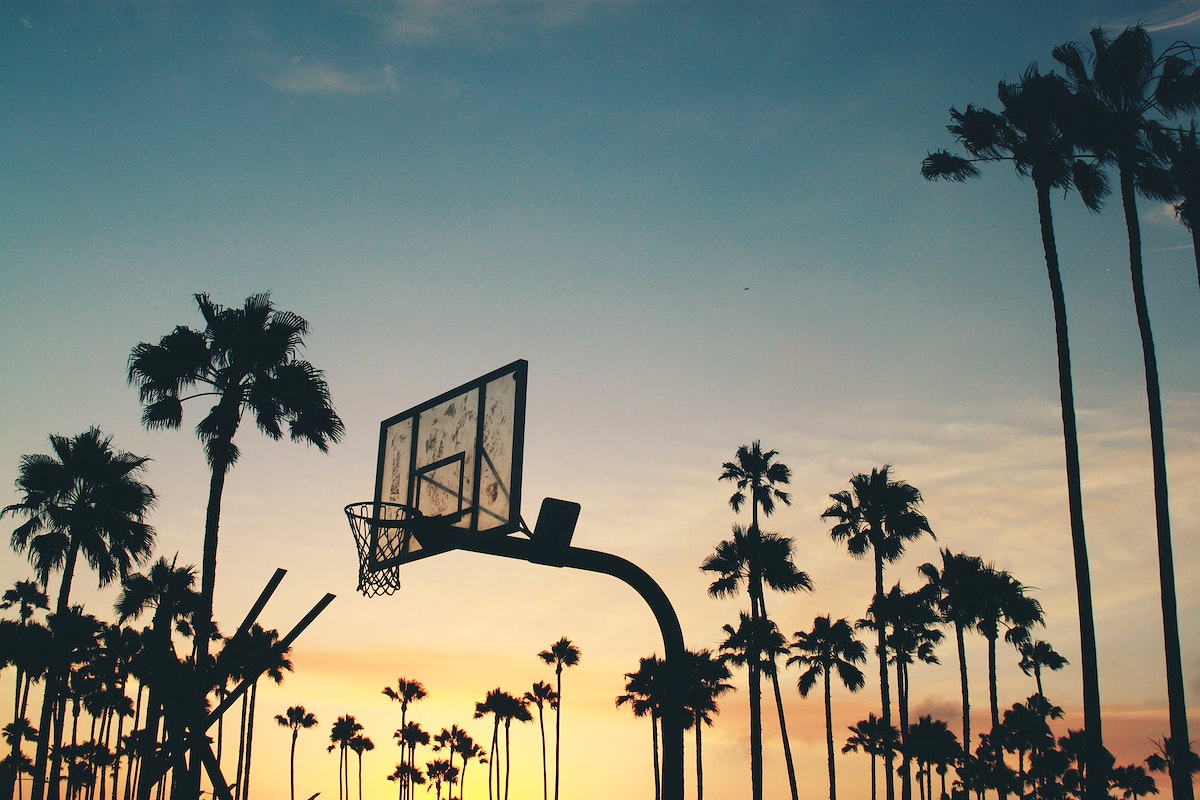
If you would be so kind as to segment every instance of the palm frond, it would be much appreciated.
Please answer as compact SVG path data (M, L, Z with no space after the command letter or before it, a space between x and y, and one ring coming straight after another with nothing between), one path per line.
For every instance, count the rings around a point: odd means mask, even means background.
M940 179L960 182L979 177L980 173L973 161L953 154L945 150L939 150L927 154L921 165L921 174L924 179L932 181Z

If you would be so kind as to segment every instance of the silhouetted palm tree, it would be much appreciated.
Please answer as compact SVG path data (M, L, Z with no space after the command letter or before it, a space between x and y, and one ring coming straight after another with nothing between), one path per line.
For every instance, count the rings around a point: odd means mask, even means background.
M349 741L347 746L356 754L358 763L358 792L359 800L363 799L362 782L362 757L363 753L368 752L374 749L374 745L371 739L360 734L356 734Z
M299 730L315 727L318 723L317 717L306 710L304 706L290 706L284 714L276 714L275 719L278 724L291 730L291 741L289 762L290 786L290 800L295 800L295 754Z
M719 480L734 482L737 489L728 502L734 512L738 513L749 497L751 508L751 525L745 535L747 540L745 548L748 554L757 553L760 536L759 515L769 516L774 512L776 501L790 506L790 494L779 488L790 483L791 470L787 465L775 460L778 455L777 451L762 449L760 441L756 440L750 444L738 446L734 461L724 462ZM748 664L752 800L762 800L762 764L761 665L755 660ZM751 620L755 622L762 616L762 561L752 556L748 558L747 578ZM798 800L793 768L789 759L788 765L793 800ZM757 630L758 625L752 625L751 630Z
M463 762L460 774L460 798L465 796L465 777L467 768L472 760L478 760L482 763L486 763L486 754L482 747L469 736L464 734L462 739L456 750Z
M20 774L19 767L24 757L21 748L22 736L35 729L26 718L28 694L33 681L41 678L46 668L44 655L48 648L49 629L33 619L36 610L49 610L49 598L35 580L17 580L13 587L5 591L0 602L1 609L18 608L18 621L0 621L5 633L4 646L0 647L0 667L10 664L16 667L14 707L12 722L18 732L6 740L11 746L10 760L0 766L0 798L10 799Z
M451 786L457 781L459 770L451 765L448 760L439 759L426 763L426 774L436 791L437 800L441 800L441 795L443 783Z
M1092 29L1092 71L1089 76L1082 48L1071 42L1054 49L1054 58L1064 65L1076 93L1085 100L1080 128L1074 132L1081 143L1118 170L1127 235L1135 310L1142 346L1149 419L1171 737L1175 741L1188 742L1185 691L1181 657L1171 535L1162 405L1157 362L1145 289L1140 227L1136 205L1137 193L1156 201L1175 200L1175 191L1161 155L1170 139L1155 116L1171 117L1200 108L1200 74L1195 73L1193 48L1177 42L1156 58L1149 34L1138 24L1110 41L1102 28ZM1174 800L1192 800L1192 781L1181 773L1171 775Z
M430 734L421 728L420 724L413 722L407 722L403 728L394 732L394 738L398 739L398 744L406 754L406 764L416 769L415 751L418 746L430 745L431 739ZM408 797L412 795L412 784L407 787Z
M942 620L954 626L959 667L960 685L962 700L963 742L970 742L970 698L965 646L965 632L973 629L978 621L980 609L979 587L981 574L987 569L981 558L963 553L954 554L944 547L941 551L942 564L940 569L932 563L923 564L918 570L936 593L936 604Z
M712 715L719 713L718 697L734 689L732 684L725 682L730 676L730 671L722 660L714 657L709 649L696 651L686 650L684 692L685 712L690 724L695 729L697 790L697 800L703 800L703 773L702 728L713 724Z
M869 714L867 719L863 720L848 728L851 734L842 748L842 753L863 751L870 756L871 792L871 800L877 800L876 756L883 756L896 746L900 733L892 726L886 726L873 714Z
M364 728L352 714L338 717L331 727L330 736L330 744L326 751L331 752L336 748L338 752L338 775L339 797L348 800L349 791L348 778L348 763L347 752L350 740Z
M499 772L501 765L498 755L499 739L499 728L504 710L503 691L498 687L487 692L483 701L476 703L474 714L474 718L479 719L491 714L493 718L493 733L488 753L489 773L489 800L493 799L493 773L497 774L497 792L500 777Z
M189 565L180 567L160 557L146 573L132 573L122 579L122 588L115 605L119 624L139 617L148 609L153 609L151 623L142 639L139 680L148 690L147 711L144 728L147 733L136 749L143 768L140 772L136 797L140 800L148 800L152 788L167 767L156 762L153 751L165 707L178 697L185 683L172 639L173 632L193 633L190 622L199 604L199 595L195 588L195 568ZM182 710L172 705L177 724ZM144 767L148 762L152 766L148 771Z
M1066 308L1050 204L1051 190L1075 187L1088 210L1098 211L1108 191L1107 180L1096 166L1076 157L1076 147L1063 133L1062 126L1076 108L1064 80L1053 74L1042 75L1031 65L1016 84L1000 83L998 95L1005 110L999 114L969 105L964 113L951 108L953 123L947 128L971 155L970 161L941 150L928 155L922 165L922 175L929 180L943 178L960 182L980 175L973 161L1011 161L1019 175L1031 177L1035 187L1041 236L1049 279L1055 325L1061 412L1063 422L1067 491L1081 637L1081 671L1085 727L1097 755L1103 750L1103 739L1093 605L1083 512L1077 426L1074 404ZM964 741L964 748L970 750L971 741Z
M11 546L19 552L27 551L42 585L47 586L50 573L59 569L63 575L55 605L58 616L68 613L75 567L80 554L96 572L99 586L104 587L150 556L156 532L144 519L157 500L152 489L140 480L149 458L111 449L111 440L94 427L73 437L49 436L53 455L39 454L22 456L15 485L21 499L0 511L0 517L10 514L27 518L12 534ZM41 800L46 787L46 767L49 750L50 713L64 687L65 672L51 669L47 675L39 728L43 733L36 750L32 794L33 800Z
M932 785L932 777L933 767L939 765L943 766L956 760L961 751L957 740L945 721L933 719L930 715L922 715L910 728L904 747L911 757L918 765L918 783L922 800L934 800ZM945 796L945 769L941 770L942 781L941 794Z
M639 667L636 672L626 673L625 694L618 696L615 701L616 708L628 703L635 717L650 717L652 729L652 750L655 791L655 800L660 800L662 792L659 756L659 727L662 714L661 678L664 662L655 655L639 659Z
M1009 573L1002 570L988 569L982 576L980 587L981 604L977 630L988 641L989 673L989 694L992 726L993 730L999 727L1000 722L997 690L996 647L1002 625L1007 627L1006 639L1023 639L1028 629L1043 622L1043 614L1039 601L1025 594L1025 587ZM1009 636L1014 630L1018 632L1014 638Z
M934 535L925 516L917 510L922 498L920 491L906 482L892 480L890 464L879 468L873 468L870 474L857 474L850 479L851 488L829 495L834 502L822 515L822 519L838 520L829 532L834 541L845 542L850 554L857 558L871 554L874 562L875 588L872 602L877 602L884 596L883 581L884 564L896 561L903 554L905 544L925 534ZM891 728L891 715L885 631L882 625L877 628L877 649L881 690L882 723L885 728ZM888 800L894 800L893 751L885 751L885 795Z
M422 771L418 768L413 767L406 763L401 763L396 765L393 773L387 776L387 780L398 782L398 799L403 800L411 791L411 786L424 784L426 780Z
M1196 124L1193 120L1187 129L1179 127L1167 155L1169 173L1173 184L1176 216L1191 234L1198 281L1200 283L1200 143Z
M544 706L549 705L552 710L556 710L558 705L558 697L553 687L541 680L533 684L530 691L525 692L524 701L536 705L538 712L538 720L541 737L542 751L543 781L543 798L546 799L548 795L548 773L546 739L544 721Z
M323 452L344 435L344 425L332 407L327 384L321 372L299 356L309 324L299 315L274 308L268 292L248 296L242 307L224 307L214 303L206 293L193 296L206 325L202 332L181 325L154 344L142 342L133 347L128 363L128 382L137 386L140 401L144 403L143 424L150 429L181 427L184 401L200 397L214 397L214 404L195 429L202 442L211 473L201 565L201 605L197 641L200 664L207 656L214 595L220 511L226 475L241 454L234 440L244 413L250 411L259 430L276 441L284 436L284 423L292 440L310 443Z
M1113 789L1120 790L1123 800L1135 800L1146 795L1159 793L1156 783L1153 779L1141 765L1129 765L1115 767L1110 773L1109 779Z
M855 665L866 661L866 646L854 637L854 631L846 619L840 619L833 623L829 615L815 617L812 631L796 631L790 647L792 654L787 660L787 666L798 665L803 671L797 681L797 688L802 697L807 697L819 678L823 678L829 785L830 800L836 800L836 777L831 705L831 675L836 672L841 683L852 692L862 688L865 682L864 673Z
M561 749L561 732L562 674L564 667L572 667L577 665L581 658L581 652L567 637L562 637L548 649L538 653L538 657L545 663L555 667L556 683L556 692L559 698L557 707L555 711L555 783L554 800L559 800Z
M769 619L762 584L776 591L789 592L812 589L811 578L797 568L793 560L793 540L774 532L762 532L756 537L735 522L732 529L732 538L719 543L701 565L701 570L715 573L719 576L708 588L710 596L717 597L731 596L750 584L750 578L756 571L760 578L760 591L757 603L757 614L751 614L752 619ZM795 773L784 715L780 711L779 720L790 787L795 787ZM759 673L765 672L771 679L778 708L782 706L776 661L771 657L769 665L756 668ZM764 653L769 655L771 651L763 646ZM753 623L748 630L757 630Z
M1046 667L1055 671L1061 670L1069 663L1067 659L1055 651L1049 643L1041 640L1033 641L1025 640L1018 645L1018 649L1021 654L1020 667L1026 675L1032 675L1035 679L1038 695L1045 697L1042 684L1042 668Z

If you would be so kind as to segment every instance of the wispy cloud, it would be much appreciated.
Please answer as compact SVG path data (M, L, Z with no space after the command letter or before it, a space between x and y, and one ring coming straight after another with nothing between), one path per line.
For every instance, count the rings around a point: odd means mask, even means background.
M274 89L287 93L303 95L352 95L356 96L399 91L400 86L394 69L390 64L378 69L347 70L325 63L292 63L272 74L264 75L265 82Z
M1200 23L1200 4L1193 0L1180 0L1146 15L1143 22L1145 29L1149 32L1157 32L1192 26Z
M621 0L604 1L590 0L509 0L502 2L491 0L395 0L380 16L389 32L396 39L407 44L426 44L448 39L467 39L477 41L498 41L504 39L507 31L518 29L525 30L532 26L550 29L573 25L588 19L599 10L604 10L626 4Z

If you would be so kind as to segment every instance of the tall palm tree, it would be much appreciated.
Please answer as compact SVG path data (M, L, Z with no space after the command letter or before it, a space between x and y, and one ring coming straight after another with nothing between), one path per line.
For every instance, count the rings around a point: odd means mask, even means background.
M815 617L811 631L796 631L790 647L792 654L787 660L787 666L797 665L804 670L797 681L797 688L802 697L807 697L819 678L823 678L830 800L836 800L836 777L831 705L831 675L836 672L841 683L853 693L865 685L864 673L855 665L866 661L866 646L854 637L853 629L846 619L832 621L829 615Z
M486 762L486 754L482 747L469 736L464 734L462 740L456 749L456 751L462 759L462 766L460 774L460 798L465 795L465 777L467 768L472 760L478 760L481 762Z
M555 711L555 779L554 800L559 800L561 752L561 720L562 674L564 667L572 667L579 664L581 657L581 651L569 639L563 636L548 649L538 653L538 657L545 663L555 667L556 683L556 692L559 698L557 707Z
M291 740L289 764L290 786L290 800L295 800L295 755L298 736L300 730L314 727L319 723L317 717L300 705L289 707L284 714L276 714L275 719L280 726L291 729Z
M788 466L776 460L779 452L772 450L763 451L760 441L756 440L750 444L738 446L733 460L723 464L719 480L734 482L736 490L729 500L730 506L736 514L749 498L751 510L751 525L746 534L747 541L746 550L750 553L757 553L760 536L759 513L769 517L774 511L777 501L790 506L790 494L779 488L790 483L791 472ZM762 778L761 665L753 659L748 665L750 716L750 733L752 800L762 800ZM747 578L751 620L756 623L763 614L761 609L762 587L762 563L755 557L748 560ZM793 800L797 798L794 777L791 783ZM795 772L789 760L789 777ZM754 624L751 629L756 630L758 626Z
M1140 227L1136 204L1137 193L1157 201L1176 199L1161 154L1169 137L1156 117L1171 117L1200 108L1200 73L1195 72L1194 49L1180 41L1156 57L1149 35L1140 24L1110 40L1102 28L1092 29L1092 72L1088 74L1083 49L1071 42L1054 49L1054 58L1064 65L1074 90L1086 101L1079 130L1075 132L1083 145L1117 168L1129 248L1129 259L1136 316L1142 347L1149 420L1168 695L1172 741L1188 742L1185 692L1180 645L1168 495L1168 485L1160 383L1144 281ZM1193 792L1191 780L1179 772L1171 775L1174 800L1191 800Z
M539 681L534 683L529 691L525 692L524 697L526 703L535 705L538 710L538 719L541 736L543 776L543 800L548 797L548 773L546 740L544 720L544 706L549 705L552 710L557 710L558 704L557 692L548 684L543 681Z
M81 555L96 572L99 586L104 587L150 557L156 535L145 519L157 500L153 490L140 480L149 459L111 448L111 438L94 427L73 437L49 436L53 455L37 454L22 456L15 485L20 501L0 510L0 517L10 514L27 518L12 534L11 546L19 552L27 552L42 585L47 586L50 573L60 569L62 576L56 603L56 614L66 616L70 607L70 594L77 561ZM65 672L52 669L47 675L39 729L44 732L36 750L32 794L33 800L42 800L46 787L46 767L49 749L50 712L64 686Z
M532 721L532 716L524 699L505 692L498 698L500 705L500 715L504 723L505 755L504 800L508 800L511 782L511 725L513 721L526 722Z
M650 716L652 731L652 754L655 791L654 800L660 800L662 793L659 753L659 728L662 714L661 679L664 662L655 655L639 659L639 667L636 672L626 673L625 694L620 695L614 700L617 708L628 704L636 718Z
M970 744L970 699L965 644L965 633L973 629L978 621L980 605L979 598L980 576L986 569L982 558L961 553L955 554L945 547L941 551L941 569L931 562L920 566L919 571L936 595L936 604L942 619L954 627L959 668L960 684L962 699L962 741Z
M331 727L330 736L330 744L327 748L328 753L338 749L338 776L339 798L348 800L349 791L348 780L348 756L347 752L350 740L364 728L352 714L338 717Z
M697 784L697 800L703 800L703 780L702 727L713 725L712 715L719 713L718 697L735 688L725 681L731 677L729 669L721 659L715 658L709 649L697 651L686 650L686 678L684 686L685 710L688 720L695 730L695 749Z
M176 429L182 425L184 401L207 396L215 402L195 429L203 445L211 473L201 565L201 606L196 639L199 664L207 658L215 587L220 511L226 476L241 454L234 440L244 414L250 411L259 430L272 439L281 439L286 422L290 439L310 443L323 452L343 437L344 425L332 407L329 390L321 371L299 357L309 325L301 316L275 308L267 292L249 296L241 307L224 307L213 302L206 293L193 296L206 325L203 331L179 325L156 344L141 342L132 349L128 362L128 382L137 386L140 401L145 404L142 421L148 429Z
M896 746L900 733L892 726L884 726L881 720L872 713L865 719L848 728L850 735L842 748L842 753L863 751L870 756L871 800L877 800L876 756L883 756Z
M875 590L872 601L878 603L884 595L883 580L884 564L897 561L904 552L905 544L925 534L934 535L925 516L917 510L922 498L920 491L906 482L892 479L890 464L874 469L868 474L859 473L850 479L851 488L829 495L834 502L822 515L822 519L837 520L829 532L834 541L845 543L850 554L857 558L871 554L874 562ZM891 728L891 706L887 665L887 651L884 626L877 626L877 638L882 714L881 720L885 729ZM888 800L894 800L894 754L890 748L884 754L885 766L885 795Z
M408 729L407 718L407 709L410 704L427 698L427 691L420 681L399 677L395 689L384 687L381 692L390 699L401 704L401 725L398 731L404 731ZM401 784L402 793L411 793L413 783L406 782ZM416 764L401 758L410 767L416 769Z
M489 791L489 800L493 800L494 795L493 784L493 773L497 775L497 787L499 782L501 762L498 756L499 738L499 728L504 710L503 691L497 687L487 692L483 701L476 702L474 714L474 718L479 719L491 714L493 718L493 733L488 753L489 773L488 779Z
M951 108L952 124L947 128L970 154L969 160L941 150L928 155L922 165L922 175L930 180L941 178L960 182L980 175L974 161L1011 161L1019 175L1031 177L1036 191L1039 224L1050 285L1056 337L1060 402L1063 425L1068 505L1080 625L1082 682L1085 729L1097 758L1103 749L1102 727L1094 615L1083 511L1077 425L1074 403L1066 309L1050 201L1052 190L1075 187L1088 210L1098 211L1109 189L1104 175L1096 166L1076 157L1076 147L1063 133L1062 126L1076 108L1066 83L1055 74L1042 75L1032 65L1015 84L1000 82L998 95L1005 110L996 113L969 105L964 113ZM970 750L970 741L964 741L964 748Z

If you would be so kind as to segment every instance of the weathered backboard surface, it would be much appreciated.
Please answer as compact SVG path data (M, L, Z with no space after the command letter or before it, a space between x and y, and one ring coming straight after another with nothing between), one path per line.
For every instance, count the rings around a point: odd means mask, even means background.
M414 528L412 537L380 525L374 534L371 548L372 567L382 568L407 562L449 549L437 537L437 528L451 527L456 532L474 535L502 536L521 529L520 503L528 362L518 360L384 421L381 426L375 497L375 503L398 503L413 507L435 524Z

